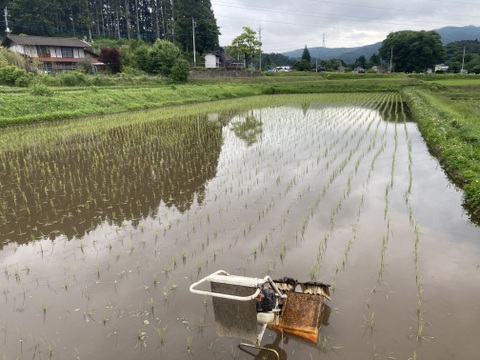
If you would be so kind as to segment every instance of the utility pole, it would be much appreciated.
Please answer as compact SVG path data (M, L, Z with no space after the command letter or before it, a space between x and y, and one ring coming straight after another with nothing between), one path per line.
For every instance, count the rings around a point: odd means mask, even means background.
M260 46L260 57L259 66L259 70L262 71L262 54L261 45ZM259 29L259 40L261 44L261 42L261 32L262 28L260 24Z
M172 15L171 22L171 26L172 42L175 43L175 28L174 30L175 22L174 4L174 0L171 0L171 7L172 7L171 11Z
M393 70L393 47L391 48L390 63L390 71L392 74Z
M464 45L463 54L462 61L461 74L463 74L464 70L465 53L465 47Z
M193 42L193 52L194 66L196 66L196 50L195 37L195 33L196 23L193 17L192 18Z
M6 27L5 32L7 35L11 32L8 26L8 10L6 6L4 9L4 13L5 25Z
M315 72L318 72L318 48L317 46L316 57L316 65ZM325 33L323 33L322 47L325 48Z

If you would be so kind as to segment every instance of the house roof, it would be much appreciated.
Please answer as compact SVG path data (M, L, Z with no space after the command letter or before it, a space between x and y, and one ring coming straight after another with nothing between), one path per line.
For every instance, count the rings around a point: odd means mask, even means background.
M58 46L65 47L86 48L90 46L87 43L81 40L72 38L50 37L34 36L29 36L11 35L11 34L6 36L2 42L2 45L7 45L11 43L21 45L44 46Z

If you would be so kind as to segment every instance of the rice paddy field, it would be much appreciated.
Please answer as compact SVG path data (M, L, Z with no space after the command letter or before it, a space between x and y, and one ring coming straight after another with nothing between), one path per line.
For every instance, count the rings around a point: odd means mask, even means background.
M218 337L210 298L189 293L190 284L221 268L236 275L322 281L331 285L332 301L326 301L326 316L317 344L267 330L262 343L277 349L283 359L473 359L477 357L480 316L480 227L471 222L463 206L463 193L452 184L426 146L402 99L398 93L338 94L268 96L174 108L4 129L0 135L0 260L1 267L0 330L0 357L6 359L266 359L273 354L243 351L237 347L241 339Z

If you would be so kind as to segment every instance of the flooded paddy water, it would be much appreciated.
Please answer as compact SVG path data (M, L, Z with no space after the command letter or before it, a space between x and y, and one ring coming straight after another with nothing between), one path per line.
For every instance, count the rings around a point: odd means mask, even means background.
M112 118L99 118L91 128L81 126L86 120L5 130L0 138L0 253L2 297L0 303L0 356L5 359L263 359L266 354L250 355L238 349L239 339L217 337L211 299L189 293L191 283L219 269L244 276L281 278L287 275L301 281L316 280L331 284L332 302L327 301L330 314L316 344L267 330L262 344L273 344L283 359L440 359L477 357L480 316L480 228L470 221L462 205L462 192L452 185L436 160L432 157L400 97L394 94L326 95L269 97L253 100L252 108L218 112L216 103L192 116L179 116L171 120L157 120L158 112L118 115Z

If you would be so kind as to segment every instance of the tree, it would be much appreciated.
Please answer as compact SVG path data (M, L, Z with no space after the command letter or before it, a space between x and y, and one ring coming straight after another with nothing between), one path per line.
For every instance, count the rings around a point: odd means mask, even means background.
M295 61L292 66L292 68L298 71L308 71L311 69L311 65L310 62L305 59L300 59L302 60Z
M380 59L376 53L373 53L369 60L373 66L377 66L380 65Z
M233 39L232 44L227 47L227 52L231 55L235 57L239 56L239 55L243 56L247 65L248 66L255 57L261 54L261 48L262 44L256 37L256 32L248 27L243 27L243 31L240 35Z
M104 63L110 70L113 74L117 73L121 71L121 57L119 51L115 48L102 48L100 54L100 61Z
M174 44L166 40L162 40L158 39L148 50L147 61L147 72L154 74L159 74L165 77L169 77L171 75L172 69L178 59L182 58L182 54L179 48Z
M354 64L354 68L360 67L364 69L366 68L366 63L367 61L365 56L363 55L362 55L356 59Z
M305 47L303 51L301 59L304 60L306 60L310 65L311 61L311 56L309 51L306 45L305 46Z
M388 62L392 61L395 71L412 72L424 72L426 69L431 68L437 63L441 62L445 54L445 50L441 41L440 35L435 31L415 31L408 30L390 33L384 41L379 50L380 57ZM394 57L391 59L392 53Z
M220 32L212 9L210 0L184 0L180 1L175 1L175 40L183 50L189 52L193 51L193 29L195 26L195 47L197 52L201 54L207 51L215 50L219 45L219 38Z

